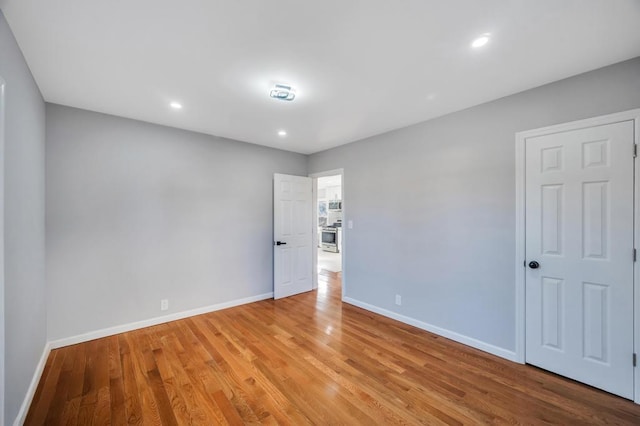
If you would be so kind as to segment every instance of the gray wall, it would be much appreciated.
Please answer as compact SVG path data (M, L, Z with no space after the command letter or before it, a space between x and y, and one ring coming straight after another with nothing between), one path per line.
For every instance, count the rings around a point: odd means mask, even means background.
M105 328L215 304L272 292L272 181L274 172L306 175L307 156L52 104L47 104L47 127L46 167L47 190L46 206L48 327L50 341ZM160 299L169 299L169 311L160 312Z
M4 308L5 318L5 424L12 424L17 415L46 343L46 333L44 212L45 108L44 102L4 17L0 11L0 75L6 82L5 140L4 155L4 230L5 272L4 276L5 304Z
M640 107L640 58L628 61L524 92L433 120L312 155L309 160L309 173L344 167L345 221L354 220L354 229L345 231L347 296L508 350L515 350L515 294L514 290L515 208L515 132ZM394 294L402 294L403 306L394 305Z

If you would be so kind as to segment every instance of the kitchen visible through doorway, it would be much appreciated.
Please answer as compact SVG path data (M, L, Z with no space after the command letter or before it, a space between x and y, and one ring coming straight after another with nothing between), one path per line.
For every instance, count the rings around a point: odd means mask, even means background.
M336 273L342 271L343 232L342 227L343 220L342 197L342 175L337 175L317 177L317 231L318 235L317 260L317 270L320 275L323 270Z

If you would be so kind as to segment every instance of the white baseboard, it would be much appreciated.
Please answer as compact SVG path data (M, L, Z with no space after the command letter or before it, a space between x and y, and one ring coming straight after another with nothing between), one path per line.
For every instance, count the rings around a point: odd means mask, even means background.
M50 343L46 343L40 359L37 365L31 382L17 416L13 424L15 426L20 426L24 424L30 406L38 386L47 360L52 348Z
M405 323L466 345L511 361L517 362L516 353L508 350L443 328L429 324L407 316L354 299L345 296L342 301L344 302L398 321Z
M94 331L49 342L51 349L54 349L84 342L117 334L147 327L181 319L246 304L268 299L273 298L273 292L263 294L221 303L153 318Z

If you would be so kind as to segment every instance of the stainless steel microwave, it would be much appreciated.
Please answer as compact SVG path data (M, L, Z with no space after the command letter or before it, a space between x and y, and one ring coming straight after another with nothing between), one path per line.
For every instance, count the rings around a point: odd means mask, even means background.
M328 210L338 211L342 210L342 202L339 200L330 200L328 203Z

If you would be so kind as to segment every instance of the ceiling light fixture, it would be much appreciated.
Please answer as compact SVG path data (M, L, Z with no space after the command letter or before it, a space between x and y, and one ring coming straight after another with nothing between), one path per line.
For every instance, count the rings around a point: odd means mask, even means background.
M290 101L294 100L295 96L295 90L293 90L291 86L276 84L273 89L271 89L270 93L270 97L279 100Z
M181 104L177 102L171 102L170 105L171 108L176 109L181 109L183 108L182 104Z
M477 48L481 47L485 45L489 42L490 38L490 34L488 33L484 33L479 37L474 40L471 44L472 48Z
M280 130L279 132L278 130L278 135L282 137L286 136L287 134L288 133L284 130Z

